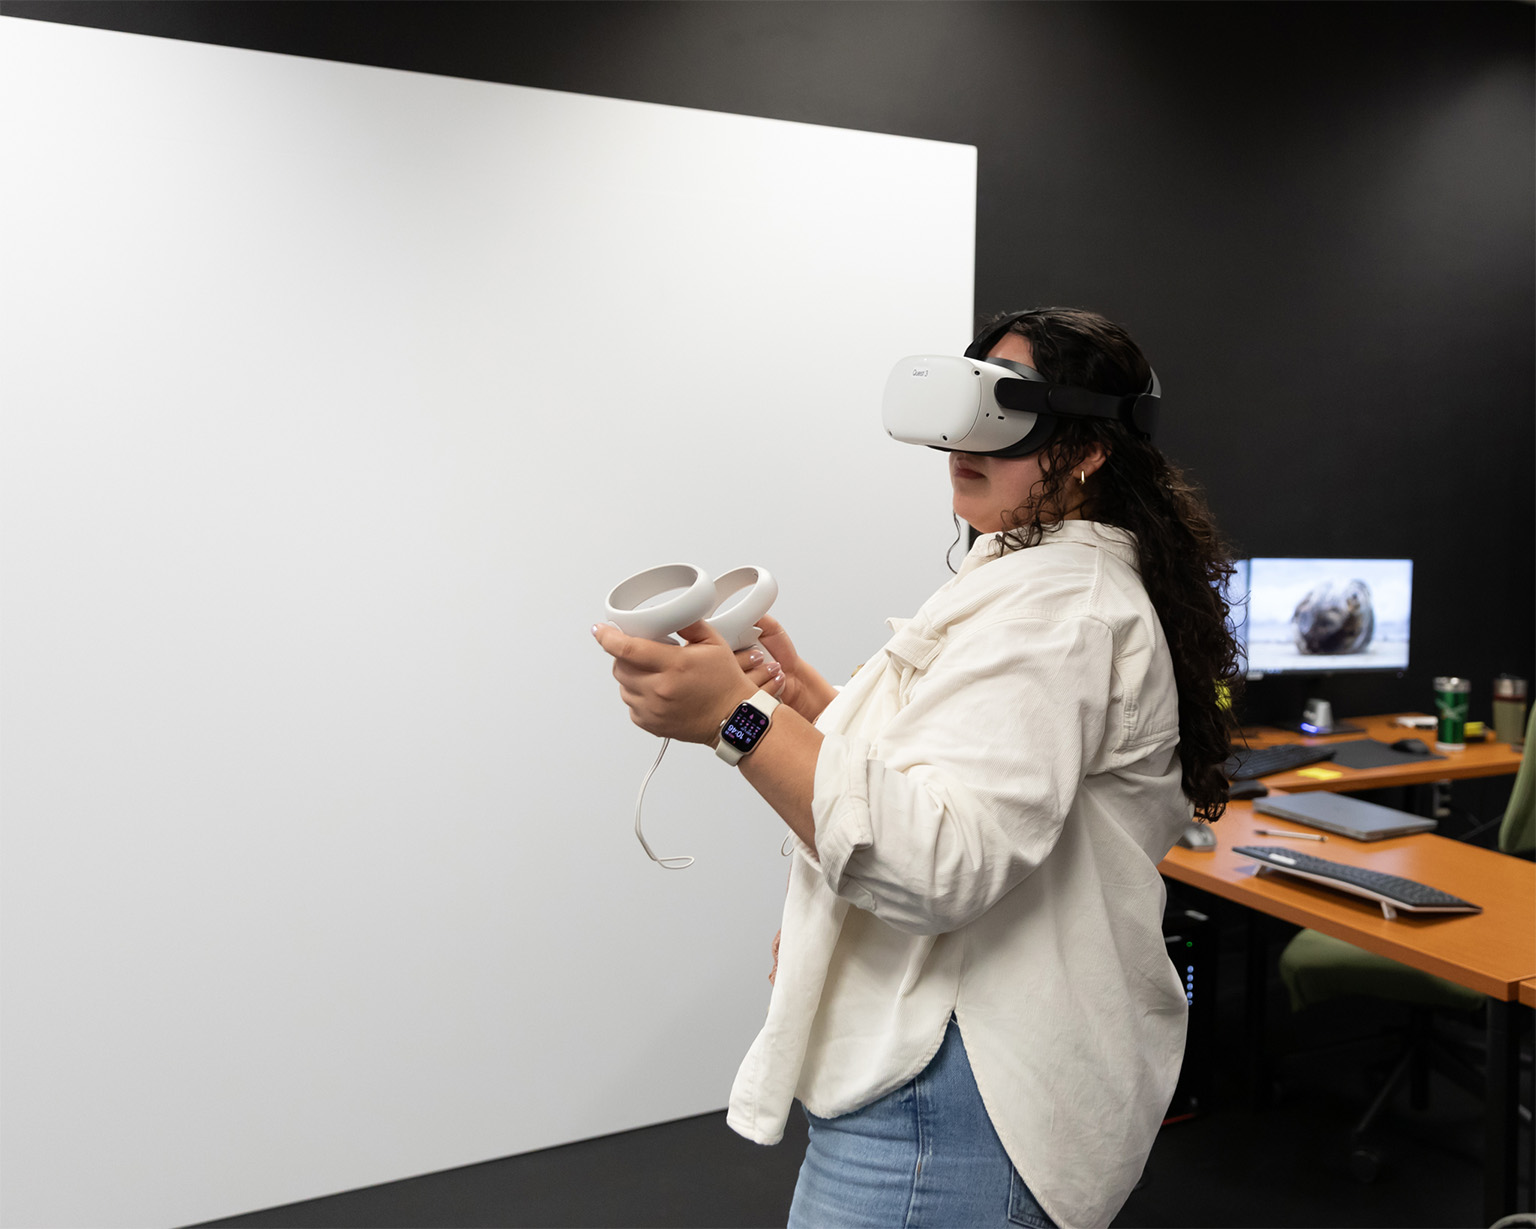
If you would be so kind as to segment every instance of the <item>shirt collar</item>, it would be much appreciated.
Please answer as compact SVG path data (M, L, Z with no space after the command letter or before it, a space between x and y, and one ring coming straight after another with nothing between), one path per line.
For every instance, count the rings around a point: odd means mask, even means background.
M1034 549L1070 542L1081 543L1105 550L1134 568L1138 566L1138 551L1135 536L1127 530L1103 523L1084 520L1066 520L1045 526L1041 540ZM989 533L979 536L962 563L959 574L964 574L1006 553L1000 545L1001 534Z

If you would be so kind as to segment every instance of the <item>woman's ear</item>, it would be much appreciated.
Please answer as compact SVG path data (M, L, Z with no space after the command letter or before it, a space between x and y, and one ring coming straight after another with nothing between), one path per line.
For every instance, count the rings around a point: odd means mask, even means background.
M1086 478L1091 477L1105 464L1109 456L1109 452L1101 442L1094 441L1086 450L1074 468Z

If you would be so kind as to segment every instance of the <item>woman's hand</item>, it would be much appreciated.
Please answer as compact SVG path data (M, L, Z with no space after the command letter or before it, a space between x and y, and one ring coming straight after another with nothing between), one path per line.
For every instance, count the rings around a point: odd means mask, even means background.
M797 660L793 646L775 621L764 618L756 624L762 633L761 648L756 646L736 651L735 656L739 666L750 681L784 703L788 703L785 693L789 681L786 669L774 648L767 643L770 635L765 624L777 629L776 640L793 662Z
M702 620L678 632L685 642L678 646L628 636L610 624L594 625L593 635L614 660L613 673L634 723L653 735L709 745L717 743L720 726L741 702L753 696L760 686L743 668L725 640ZM815 827L812 803L816 765L823 736L791 707L775 718L751 754L737 763L743 775L809 849L815 851ZM802 674L821 678L796 658L786 636L775 643L786 649ZM782 637L782 629L773 620L760 620L764 636ZM767 678L768 664L757 663L752 670Z
M777 620L766 615L755 622L761 633L760 642L777 664L780 672L774 673L772 665L759 666L749 661L751 650L739 652L736 657L750 678L809 721L814 721L835 694L835 689L812 667L799 656L791 639Z
M593 635L614 660L613 673L634 723L653 735L711 745L717 741L720 725L739 703L756 693L759 685L747 676L726 642L703 620L679 631L683 645L670 645L626 635L611 624L594 625Z

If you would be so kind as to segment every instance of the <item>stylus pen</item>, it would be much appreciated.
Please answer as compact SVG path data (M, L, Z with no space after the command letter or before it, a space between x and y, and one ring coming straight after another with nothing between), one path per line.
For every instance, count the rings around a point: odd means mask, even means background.
M1316 834L1285 830L1279 830L1264 828L1255 828L1254 832L1259 835L1318 841L1327 841L1327 836L1320 834Z

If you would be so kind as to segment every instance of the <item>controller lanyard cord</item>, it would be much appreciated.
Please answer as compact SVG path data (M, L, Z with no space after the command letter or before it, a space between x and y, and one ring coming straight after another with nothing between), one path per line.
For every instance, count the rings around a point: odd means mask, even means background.
M682 869L691 865L695 859L691 856L679 856L659 857L654 853L643 835L641 823L641 812L646 789L671 742L671 738L664 738L658 755L643 779L638 793L635 814L635 834L649 858L665 869Z

